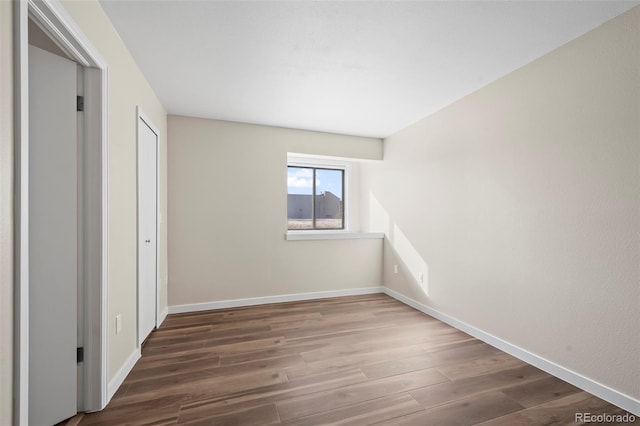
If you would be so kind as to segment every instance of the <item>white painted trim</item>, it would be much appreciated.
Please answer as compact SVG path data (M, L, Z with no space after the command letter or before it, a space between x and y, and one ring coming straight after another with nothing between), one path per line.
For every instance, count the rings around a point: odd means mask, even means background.
M143 111L141 107L137 104L136 109L136 151L137 161L136 168L137 190L137 218L136 227L137 225L136 235L138 241L136 259L139 260L139 246L140 242L139 227L139 210L138 205L140 197L139 192L139 140L140 130L139 125L141 120L149 127L156 136L156 227L155 231L156 249L156 285L155 316L156 318L155 323L156 329L160 324L160 291L159 287L160 267L160 182L159 178L160 164L160 133L157 126L153 123ZM138 294L137 319L138 325L137 329L138 339L138 347L143 343L140 340L140 294L139 271L139 263L137 266L137 290Z
M141 357L141 353L140 348L136 348L131 354L115 375L109 383L108 386L108 400L111 400L114 395L120 387L137 362Z
M332 169L348 171L351 167L351 161L344 159L329 159L326 157L308 155L304 156L299 154L289 153L287 154L288 162L287 160L289 166L311 167L324 167Z
M105 407L108 401L106 397L107 393L108 303L108 148L107 118L108 72L106 68L85 68L85 133L86 137L85 156L85 200L87 209L85 229L87 241L86 277L85 298L85 327L84 331L85 349L85 384L84 389L85 411L97 411Z
M353 193L352 188L352 176L353 162L348 159L330 158L331 157L298 154L289 152L287 155L287 166L314 167L324 167L339 170L343 170L344 174L343 191L343 222L344 228L343 232L349 232L352 226L350 212L352 199L351 194Z
M178 305L168 307L169 314L192 312L258 305L287 302L338 297L382 293L384 287L376 286L373 287L369 287L340 290L302 293L282 295L240 299L216 301L202 303Z
M38 26L70 57L83 66L88 67L95 67L102 68L106 66L106 62L73 20L59 0L29 0L29 12Z
M105 62L101 68L102 101L101 116L100 120L102 128L101 161L101 214L102 242L100 300L101 313L100 318L100 336L96 336L100 341L100 375L99 396L95 397L100 404L98 410L105 408L110 399L108 395L108 339L109 285L109 210L109 98L109 71L108 66Z
M161 312L159 316L158 321L157 328L158 326L159 328L166 318L169 312L168 307L164 307L166 308Z
M329 231L309 231L290 231L285 234L285 239L289 241L312 240L335 240L358 239L384 239L384 233L361 233L351 232Z
M91 239L91 248L97 257L89 262L95 273L86 293L87 312L91 315L86 317L85 332L85 411L92 411L104 408L107 403L107 365L108 343L107 336L108 288L108 228L108 67L106 62L73 20L58 0L31 0L15 2L14 13L15 95L15 215L15 268L16 274L15 281L16 303L15 324L16 378L14 382L14 412L15 424L28 425L29 341L28 248L29 187L28 182L29 166L28 149L29 108L28 101L28 22L29 16L60 47L76 62L95 71L91 87L96 96L101 96L96 106L96 117L86 124L85 133L98 146L100 169L96 178L101 189L95 212L99 217L89 228Z
M393 298L445 323L474 337L546 372L634 414L640 417L640 401L632 397L591 379L500 338L430 307L387 287L383 287L383 292Z
M15 180L14 195L14 292L15 296L14 311L14 396L13 420L15 425L28 426L29 422L29 301L29 172L29 128L28 39L28 18L29 8L27 2L13 2L14 60L14 173Z

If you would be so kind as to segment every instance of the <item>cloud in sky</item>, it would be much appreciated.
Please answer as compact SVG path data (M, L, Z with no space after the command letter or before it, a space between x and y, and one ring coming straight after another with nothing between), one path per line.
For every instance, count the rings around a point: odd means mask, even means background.
M313 182L313 173L312 169L298 168L288 168L287 184L289 188L312 188ZM319 184L318 180L316 178L316 184Z
M313 179L314 169L302 167L288 167L287 184L289 194L312 194L313 190ZM342 171L329 169L316 169L315 178L315 182L316 186L315 190L318 196L325 192L330 192L342 199L343 176Z

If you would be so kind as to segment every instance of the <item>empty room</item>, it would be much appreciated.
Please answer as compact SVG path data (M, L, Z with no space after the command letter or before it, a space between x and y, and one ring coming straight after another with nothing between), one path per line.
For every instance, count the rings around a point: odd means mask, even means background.
M640 1L384 1L0 0L0 281L0 426L103 425L322 425L519 425L640 423Z

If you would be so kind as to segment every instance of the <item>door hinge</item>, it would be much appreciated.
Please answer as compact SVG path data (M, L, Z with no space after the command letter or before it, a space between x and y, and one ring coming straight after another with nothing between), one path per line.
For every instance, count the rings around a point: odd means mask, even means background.
M84 111L84 97L82 96L77 96L77 111L80 111L78 112Z
M82 347L78 347L77 350L77 363L79 363L83 362L84 358L84 348Z

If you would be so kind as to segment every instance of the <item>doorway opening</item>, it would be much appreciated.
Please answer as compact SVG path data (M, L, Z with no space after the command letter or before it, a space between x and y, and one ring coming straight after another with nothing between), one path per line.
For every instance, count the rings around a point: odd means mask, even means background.
M158 225L159 198L158 189L158 156L159 134L157 128L143 112L140 107L137 107L137 183L138 216L137 221L138 231L138 242L137 246L138 254L138 289L137 293L138 301L138 346L140 347L152 331L159 323L158 260L159 256L158 245L159 230Z
M107 261L107 132L107 65L59 3L30 0L14 3L16 116L15 143L15 295L15 338L14 419L16 424L25 425L41 421L55 423L55 418L72 411L97 411L107 404ZM73 398L66 398L64 412L56 412L45 404L36 407L30 398L40 390L39 384L54 378L57 367L70 372L72 379L64 383L73 391ZM51 101L54 74L48 67L54 63L63 68L66 82L59 94L66 99L65 116L72 119L58 122L49 119L47 110L38 112L40 96ZM65 343L60 356L47 356L45 367L37 355L56 344L59 331ZM56 316L72 305L74 313L56 319L52 329L35 328L47 323L47 308ZM65 290L64 296L42 286L48 274L56 274L56 285ZM65 143L58 145L47 133L47 126L57 127ZM60 262L50 262L48 254L56 252L60 257ZM65 176L59 182L49 178L61 175ZM54 221L48 214L58 215ZM46 400L46 394L37 397ZM37 139L51 144L38 143ZM57 393L65 393L59 387Z

